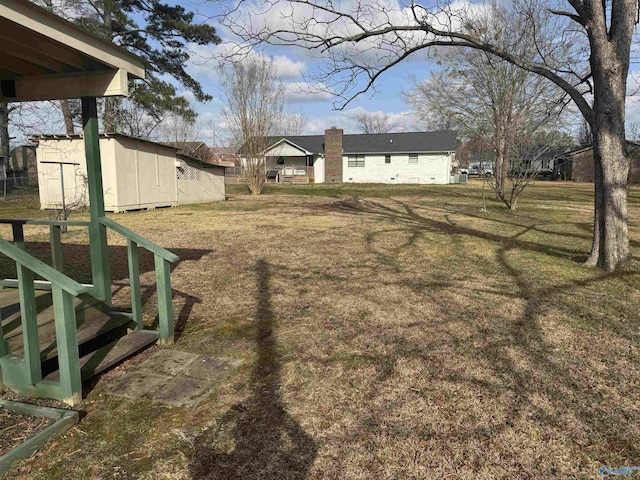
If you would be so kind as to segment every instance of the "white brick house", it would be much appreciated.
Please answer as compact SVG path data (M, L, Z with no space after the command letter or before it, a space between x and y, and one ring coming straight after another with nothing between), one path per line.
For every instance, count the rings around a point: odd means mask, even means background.
M336 128L325 130L325 135L276 137L270 139L271 145L263 154L270 158L278 171L278 181L292 181L303 179L317 183L352 183L445 184L449 183L457 140L454 132L446 131L343 135L343 131ZM242 148L237 152L242 156Z

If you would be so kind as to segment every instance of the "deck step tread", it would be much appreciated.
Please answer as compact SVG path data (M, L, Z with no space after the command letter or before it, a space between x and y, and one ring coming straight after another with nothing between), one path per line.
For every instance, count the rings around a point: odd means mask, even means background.
M19 301L19 295L17 291L12 291L10 295L0 297L0 305L4 305L0 310L0 315L4 337L7 341L13 337L21 335L22 331L20 306ZM36 300L37 322L39 327L54 322L54 311L51 293L44 291L36 291ZM92 307L100 305L100 301L88 295L83 295L74 298L75 306L78 318L82 316L82 312Z
M115 341L108 344L103 347L80 358L81 373L83 382L115 365L125 359L133 355L154 342L160 337L157 332L141 330L143 331L131 332ZM56 382L59 381L59 371L57 370L46 376L44 380Z
M77 318L79 324L77 328L78 345L80 346L131 321L129 317L115 313L109 314L92 307L83 312L85 318ZM55 334L55 324L52 322L38 328L38 332L41 356L42 361L48 360L57 356L57 346ZM24 349L23 346L23 336L21 334L8 340L9 347L9 351L14 354L22 354Z

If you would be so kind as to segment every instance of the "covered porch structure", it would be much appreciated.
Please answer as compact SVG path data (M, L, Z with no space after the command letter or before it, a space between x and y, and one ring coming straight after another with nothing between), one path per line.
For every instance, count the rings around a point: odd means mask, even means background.
M276 174L272 176L277 183L314 183L316 176L316 154L294 144L286 139L282 139L268 150L264 153L268 163Z
M105 215L99 143L97 97L127 96L129 80L144 79L144 61L126 51L25 0L2 0L0 8L0 102L18 102L80 98L82 103L83 138L87 164L87 181L90 221L57 221L18 219L1 219L0 223L11 225L12 239L0 239L0 253L16 263L17 278L3 280L0 295L0 370L2 386L25 396L53 398L74 406L82 402L82 382L152 342L173 343L172 296L170 278L170 263L178 261L177 256L116 223ZM127 242L132 310L120 313L111 307L112 287L107 239L107 229L125 237ZM82 284L65 274L61 230L64 225L88 229L92 283ZM154 253L158 299L158 331L143 328L139 273L139 247ZM23 231L32 225L49 226L51 262L44 262L30 254Z

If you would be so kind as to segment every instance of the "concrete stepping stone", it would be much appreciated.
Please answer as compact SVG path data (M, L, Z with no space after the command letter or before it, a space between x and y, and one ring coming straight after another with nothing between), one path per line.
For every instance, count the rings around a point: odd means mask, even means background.
M111 383L108 387L108 393L117 396L133 399L148 398L155 402L175 406L192 406L204 400L223 379L240 366L241 361L227 358L214 358L182 351L170 349L164 349L157 352L149 358L132 368L125 374Z

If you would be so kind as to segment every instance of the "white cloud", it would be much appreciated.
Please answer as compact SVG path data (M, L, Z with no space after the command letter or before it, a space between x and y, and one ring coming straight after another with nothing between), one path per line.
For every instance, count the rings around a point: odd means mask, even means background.
M376 113L385 114L385 112L377 111L369 111L361 107L357 107L352 109L341 112L336 112L323 118L316 117L309 120L306 124L304 130L304 134L323 134L324 130L333 126L343 129L346 134L361 133L358 127L357 116L363 113L368 113L372 114ZM388 120L394 127L391 131L396 132L413 131L417 130L415 118L411 112L399 112L395 113L386 113Z
M305 82L291 82L285 85L285 103L305 103L324 102L334 99L334 96L331 92L327 91L327 87L320 84L309 84Z
M278 78L283 79L293 78L301 76L305 69L305 65L303 62L295 61L284 55L279 55L272 58L275 66Z

